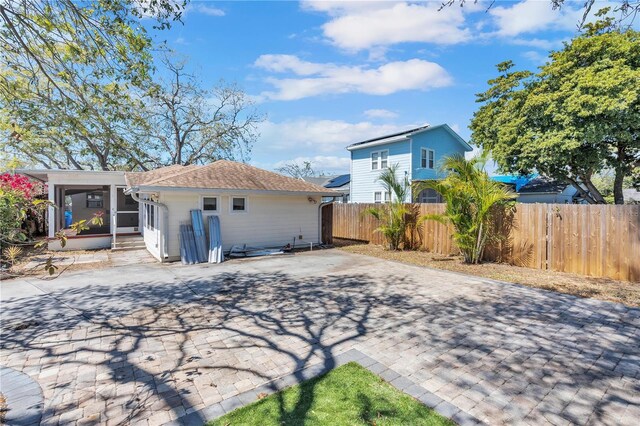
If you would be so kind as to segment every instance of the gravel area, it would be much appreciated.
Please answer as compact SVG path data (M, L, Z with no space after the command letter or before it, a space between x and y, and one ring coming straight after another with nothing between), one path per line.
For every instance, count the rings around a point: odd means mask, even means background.
M526 268L506 264L490 263L485 263L478 265L463 264L461 256L445 256L422 251L389 251L378 245L360 243L344 240L336 240L335 245L343 251L421 266L457 272L549 290L581 297L621 303L631 307L640 307L640 283L634 283L602 278L589 277L572 274Z

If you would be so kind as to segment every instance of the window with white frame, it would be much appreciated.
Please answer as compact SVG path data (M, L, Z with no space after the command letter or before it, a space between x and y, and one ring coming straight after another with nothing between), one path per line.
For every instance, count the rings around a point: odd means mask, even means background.
M152 230L157 229L156 218L156 206L144 202L144 222L145 228Z
M390 193L385 191L375 191L374 194L374 203L382 203L384 197L384 202L386 203L390 202L391 196L390 198Z
M388 150L381 151L375 151L371 153L371 170L375 170L384 169L388 167Z
M247 210L247 198L245 197L231 197L231 212L233 213L237 213L246 212Z
M218 207L219 203L218 197L202 197L202 207L203 213L214 213L218 211Z
M422 148L421 151L421 168L423 168L434 169L435 163L435 151L430 149Z
M416 202L421 203L441 203L441 197L438 192L434 190L429 188L430 189L425 189L420 192L416 198Z

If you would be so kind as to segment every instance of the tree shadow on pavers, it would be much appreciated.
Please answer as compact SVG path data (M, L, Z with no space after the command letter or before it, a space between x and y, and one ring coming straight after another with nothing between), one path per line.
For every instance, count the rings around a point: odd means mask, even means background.
M224 398L265 383L274 390L293 384L274 380L295 371L295 382L305 381L304 367L319 364L323 372L336 366L335 356L354 345L420 384L434 377L443 382L443 389L427 388L442 397L465 395L497 408L505 420L527 417L540 422L560 414L577 424L586 422L576 399L590 402L593 410L586 415L604 419L621 406L634 404L638 389L637 381L624 380L638 376L638 310L517 286L500 285L484 280L474 280L474 292L467 292L469 284L418 284L413 279L373 273L369 274L347 274L301 278L283 272L259 273L224 273L210 277L210 287L201 278L198 286L190 286L188 279L178 285L134 283L127 287L94 286L91 291L73 289L4 306L9 318L35 318L39 323L28 327L4 327L2 331L2 362L28 373L39 381L45 391L45 418L85 408L82 414L103 413L97 422L120 420L123 425L143 418L161 424L163 409L167 420L207 404L212 393ZM292 409L304 414L312 407L313 397L298 402ZM61 302L77 314L55 317ZM123 307L102 306L95 300L118 301ZM280 419L286 419L293 411L281 404ZM50 370L57 368L56 379L48 389ZM218 293L203 292L200 288L217 287ZM489 412L478 403L478 417Z
M611 419L623 414L627 406L640 407L640 383L636 380L640 372L639 336L640 310L615 304L584 299L515 286L483 281L478 283L479 289L472 297L453 297L445 301L433 303L424 293L415 296L413 301L421 311L419 319L395 325L395 335L387 338L391 341L381 343L394 349L386 362L439 395L471 410L481 418L485 407L480 402L494 406L493 422L513 422L525 418L533 422L555 421L561 417L575 424L585 423L589 417L595 420ZM426 351L414 348L418 342L428 342ZM416 373L413 378L403 367L411 364Z
M126 424L138 419L163 420L149 415L167 409L173 412L166 420L183 415L206 404L207 392L194 383L202 377L213 377L211 390L230 373L235 386L241 377L250 378L254 387L267 381L275 391L284 384L272 380L293 371L296 381L301 382L307 378L302 371L306 367L320 363L322 372L335 367L335 355L367 333L372 309L390 301L400 309L411 308L410 295L388 293L381 298L370 291L376 286L367 275L352 275L293 279L284 273L250 274L235 273L218 275L211 281L222 288L217 295L201 297L185 284L183 290L170 289L170 299L162 288L134 283L128 287L111 288L95 285L90 292L76 288L3 306L9 318L37 318L36 322L27 327L10 325L2 330L2 362L23 370L42 382L45 393L45 417L67 420L82 416L92 417L97 424L108 419ZM93 299L111 299L128 306L138 302L149 307L124 314L111 306L104 311ZM293 409L304 414L313 403L307 398ZM62 318L55 315L62 303L67 307ZM394 279L385 284L389 289L402 281ZM289 415L283 405L282 417Z

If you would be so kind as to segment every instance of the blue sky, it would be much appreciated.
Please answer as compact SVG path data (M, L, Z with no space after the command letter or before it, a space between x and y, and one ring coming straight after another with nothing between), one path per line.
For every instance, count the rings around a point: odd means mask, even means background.
M222 79L236 83L255 100L257 109L268 117L260 126L260 136L252 149L251 164L271 170L285 162L309 160L316 169L332 173L348 171L347 144L419 125L447 123L466 139L471 135L468 126L476 107L475 94L486 90L487 80L496 76L495 64L511 58L519 67L533 70L543 63L550 49L556 49L577 33L576 26L582 15L581 2L568 2L561 11L553 11L549 0L498 1L487 11L488 2L468 0L464 8L454 6L438 11L441 1L411 2L378 1L318 2L269 1L253 2L191 2L184 16L183 24L177 23L169 30L154 34L158 41L166 40L169 47L188 58L190 65L209 86ZM596 10L607 5L605 1L597 3Z

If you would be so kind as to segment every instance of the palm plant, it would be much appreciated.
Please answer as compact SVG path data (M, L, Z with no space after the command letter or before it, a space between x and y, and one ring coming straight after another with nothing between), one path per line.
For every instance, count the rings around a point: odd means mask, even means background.
M409 206L403 203L410 192L410 182L406 176L399 181L396 176L399 165L395 164L382 172L377 180L381 182L390 199L388 203L383 204L379 207L371 207L364 210L363 214L369 214L378 220L381 224L375 231L381 233L388 243L391 250L398 250L401 244L405 239L407 224L406 216L410 211Z
M440 193L445 204L445 212L441 214L424 215L421 220L435 220L442 223L450 223L454 229L453 237L462 254L466 263L479 263L482 259L487 242L492 238L493 221L498 208L508 206L516 196L502 184L491 179L484 168L486 161L485 157L477 157L467 160L461 155L453 155L444 159L442 168L447 174L445 179L437 181L429 181L423 182L416 186L416 192L428 188Z

